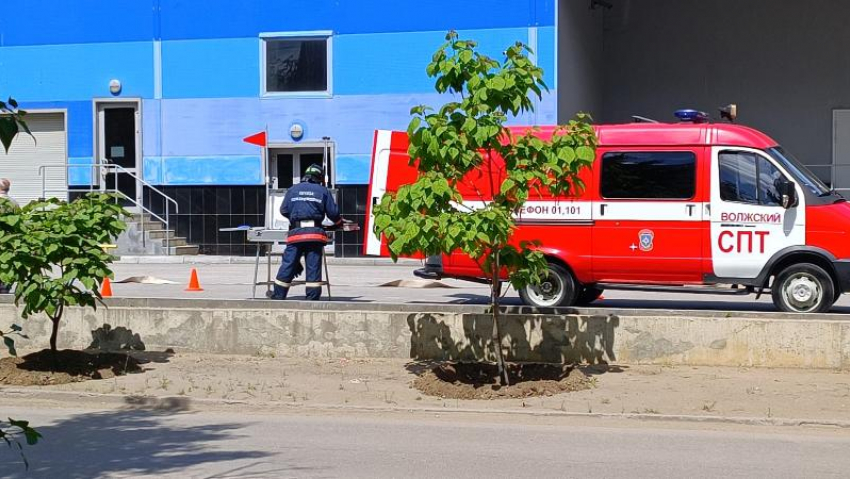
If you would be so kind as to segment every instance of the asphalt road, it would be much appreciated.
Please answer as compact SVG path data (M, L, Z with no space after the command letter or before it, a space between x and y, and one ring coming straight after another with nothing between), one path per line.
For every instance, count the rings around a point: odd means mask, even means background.
M464 281L446 280L430 285L442 287L412 287L423 285L413 274L414 266L389 265L365 266L331 265L330 270L334 300L360 302L426 303L483 304L488 302L489 286ZM135 276L151 276L172 281L176 284L113 284L114 296L143 297L167 297L237 299L250 298L252 293L253 264L115 264L114 268L116 279L121 280ZM743 311L776 311L768 294L756 301L754 296L728 296L611 290L605 292L603 300L593 303L593 307L612 308ZM199 293L184 292L192 266L197 268L204 291ZM844 295L834 307L833 313L850 313L850 295ZM505 304L522 304L516 292L511 290L505 296ZM303 287L294 287L291 294L293 299L304 299ZM407 280L411 283L402 287L383 286L398 280ZM266 288L258 287L258 295L262 298ZM261 269L260 276L264 279L265 269ZM274 264L272 274L278 269Z
M0 476L5 478L184 477L228 478L233 477L317 477L378 478L389 477L438 478L449 477L599 477L657 478L744 477L748 478L845 477L850 469L850 433L838 430L719 427L715 430L686 430L682 424L669 426L636 422L623 424L603 419L538 418L517 416L395 413L382 416L371 414L352 415L268 414L110 410L85 412L62 409L32 410L4 407L4 415L29 418L44 436L42 443L25 450L32 466L28 473L6 455L0 463Z

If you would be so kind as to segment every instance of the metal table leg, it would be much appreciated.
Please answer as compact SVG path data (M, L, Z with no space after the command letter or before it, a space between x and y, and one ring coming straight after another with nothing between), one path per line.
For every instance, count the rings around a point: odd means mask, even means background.
M262 248L262 243L256 243L257 249L255 259L254 277L253 281L252 294L252 299L256 299L256 290L258 275L259 262L260 256L260 252Z
M331 288L327 258L327 257L323 248L322 253L322 260L324 265L325 275L325 282L328 294L328 300L332 300Z
M267 288L266 296L270 298L272 288L271 284L272 280L271 271L271 261L274 243L269 243L266 254L267 256L267 280L266 284Z

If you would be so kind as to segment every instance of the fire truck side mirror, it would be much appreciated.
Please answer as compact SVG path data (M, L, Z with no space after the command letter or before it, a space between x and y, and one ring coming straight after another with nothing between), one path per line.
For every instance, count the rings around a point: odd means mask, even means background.
M782 180L778 186L779 192L781 196L781 202L783 208L788 209L797 205L798 204L798 200L796 192L796 187L794 183L787 180Z

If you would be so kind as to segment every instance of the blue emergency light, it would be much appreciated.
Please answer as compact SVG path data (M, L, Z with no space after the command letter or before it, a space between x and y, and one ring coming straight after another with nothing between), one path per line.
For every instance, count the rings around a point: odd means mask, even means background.
M680 121L684 122L703 123L708 121L709 117L707 113L699 111L692 109L683 109L681 110L677 110L674 114Z

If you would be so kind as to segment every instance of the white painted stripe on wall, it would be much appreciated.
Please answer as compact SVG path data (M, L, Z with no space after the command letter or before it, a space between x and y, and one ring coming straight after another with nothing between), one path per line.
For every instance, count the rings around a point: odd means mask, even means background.
M162 99L162 42L156 39L153 43L153 58L154 92L154 99Z
M534 65L539 66L538 55L538 31L537 27L528 27L528 46L531 51L529 59ZM533 120L535 125L539 124L539 120L538 113L540 101L536 96L532 95L532 99L534 103L534 116Z

